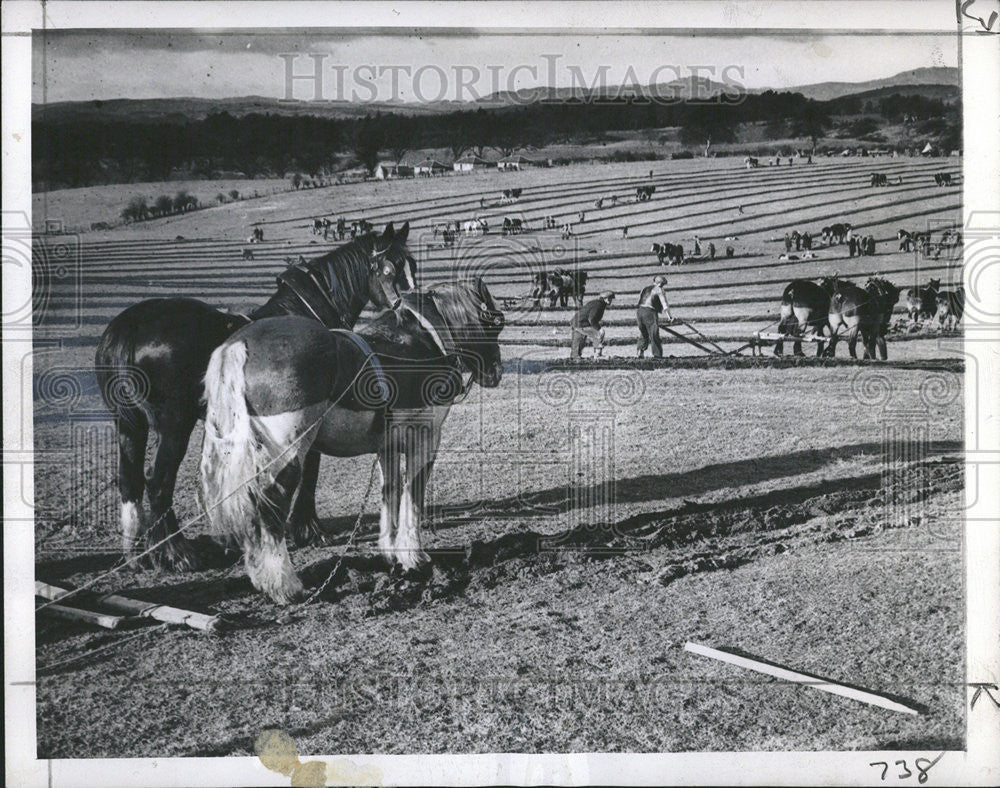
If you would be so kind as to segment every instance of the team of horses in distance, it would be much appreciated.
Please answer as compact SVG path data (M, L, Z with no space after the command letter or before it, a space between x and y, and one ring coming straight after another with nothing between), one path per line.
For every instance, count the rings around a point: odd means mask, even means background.
M428 563L420 535L425 494L447 414L475 386L497 388L503 374L499 341L506 319L481 276L418 288L416 262L407 245L409 225L387 224L380 234L367 220L315 220L312 232L347 242L314 259L287 260L269 300L248 314L234 313L191 298L149 298L122 311L104 329L94 358L101 394L116 423L119 452L118 480L123 553L156 568L195 569L202 560L175 517L173 499L178 471L197 421L206 422L200 465L200 502L217 541L241 549L251 584L275 602L288 604L304 592L287 553L288 538L301 546L323 538L315 509L320 457L375 454L383 482L378 548L392 565L408 572ZM834 275L815 281L796 279L783 290L779 329L801 354L802 339L817 341L817 355L832 355L845 332L852 358L860 337L866 358L887 357L885 337L901 290L880 276L871 276L863 287ZM529 297L537 308L582 304L589 273L565 268L536 273ZM932 318L955 327L964 309L964 290L943 290L935 278L927 286L906 290L906 306L912 320ZM680 244L660 243L651 248L660 264L689 262ZM932 249L930 234L899 230L900 250ZM850 223L837 222L821 230L826 245L842 244L853 232ZM481 218L446 226L447 233L487 234L489 224ZM363 330L353 330L362 311L370 304L379 313ZM524 220L505 217L503 234L528 231ZM152 433L155 449L149 474L144 473L146 447ZM497 204L517 202L521 189L504 190ZM639 186L634 201L649 201L656 186ZM255 228L249 244L263 242L263 228ZM598 209L621 198L599 198Z

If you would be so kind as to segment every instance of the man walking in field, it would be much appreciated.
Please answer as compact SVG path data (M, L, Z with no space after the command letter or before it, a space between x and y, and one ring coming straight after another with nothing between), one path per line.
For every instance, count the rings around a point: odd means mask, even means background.
M603 291L598 298L585 303L575 314L571 321L571 358L581 358L582 350L589 340L593 344L596 358L602 355L605 332L601 327L601 321L607 308L614 299L615 295L613 291Z
M668 323L674 322L669 310L665 290L667 276L659 275L653 278L653 284L646 287L641 291L637 308L637 320L640 336L637 347L638 357L643 358L646 348L652 345L652 355L656 358L662 358L663 354L659 333L658 316L661 311L665 312L665 317Z

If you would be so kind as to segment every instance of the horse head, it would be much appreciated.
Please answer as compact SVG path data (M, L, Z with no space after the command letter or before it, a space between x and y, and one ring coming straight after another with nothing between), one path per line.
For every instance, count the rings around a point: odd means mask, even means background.
M836 273L832 276L825 276L820 278L819 285L828 295L832 295L838 291L840 282L839 281L839 274Z
M502 363L498 338L505 324L504 314L498 308L482 277L476 277L437 284L429 289L436 307L447 325L456 345L456 352L462 363L472 375L475 382L484 387L493 388L499 385L502 375Z
M396 232L391 221L381 235L370 236L372 244L369 267L369 296L375 307L394 309L401 301L400 292L415 288L416 263L406 244L409 230L408 221Z

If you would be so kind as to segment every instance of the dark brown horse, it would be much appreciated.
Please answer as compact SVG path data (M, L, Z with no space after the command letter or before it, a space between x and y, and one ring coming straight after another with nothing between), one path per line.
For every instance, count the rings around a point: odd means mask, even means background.
M954 329L958 327L964 313L965 296L964 287L960 284L955 291L939 291L936 295L937 310L935 318L942 329Z
M880 320L875 338L875 342L881 359L887 360L886 336L894 309L899 300L901 290L890 282L879 276L871 276L866 283L865 289L876 305L880 316Z
M911 320L915 321L919 318L930 319L935 316L937 309L937 294L940 288L941 279L930 279L927 286L910 288L906 292L907 310Z
M869 279L869 288L863 289L851 282L834 277L824 280L826 286L832 289L829 308L829 323L832 335L825 355L833 357L841 330L846 328L849 351L852 358L857 358L856 348L858 337L862 337L865 359L875 359L877 342L884 361L886 356L884 333L892 308L898 299L898 290L885 280L877 279L874 284Z
M505 321L481 279L447 283L404 295L398 309L383 313L358 333L326 330L321 324L294 316L259 321L240 329L213 353L206 376L206 431L201 463L203 501L215 532L242 545L247 571L253 585L278 603L288 603L303 590L287 554L285 531L292 500L301 481L303 461L310 450L344 458L377 453L383 477L383 501L378 545L385 557L409 571L429 560L421 547L420 522L425 493L439 443L442 425L452 405L474 382L486 387L498 387L503 372L497 338ZM405 457L405 476L400 460Z
M205 415L202 407L203 379L212 352L239 328L252 320L283 314L297 314L316 322L320 328L351 328L369 300L383 309L399 304L400 292L413 287L414 263L406 246L408 224L395 233L391 223L381 236L367 235L305 264L291 266L279 276L277 293L248 317L232 314L195 299L169 298L146 300L128 308L112 320L100 339L96 354L96 374L104 400L115 420L119 444L119 485L124 552L128 555L140 547L158 543L178 530L172 504L177 472L196 422ZM152 565L186 569L196 565L196 557L187 540L179 535L149 553ZM314 526L315 512L304 505L296 511L296 525L302 532ZM150 429L156 436L156 448L151 475L144 477L145 452ZM306 460L307 484L315 484L319 455ZM142 504L144 493L148 493L150 513L147 519Z
M828 314L832 287L831 280L824 280L819 284L810 280L798 279L792 281L785 289L782 295L778 332L796 336L817 336L822 337L828 322ZM795 339L793 350L794 355L803 355L801 340ZM782 355L784 342L778 341L774 349L775 355ZM822 341L817 341L817 356L822 355L824 346Z

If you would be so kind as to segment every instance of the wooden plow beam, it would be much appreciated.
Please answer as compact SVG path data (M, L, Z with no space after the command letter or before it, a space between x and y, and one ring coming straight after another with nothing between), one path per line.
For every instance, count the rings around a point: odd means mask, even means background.
M808 335L796 335L773 331L758 331L751 338L749 342L740 349L750 348L755 356L759 354L764 344L771 342L804 342L811 343L826 342L830 341L830 337L819 336L814 334Z
M774 332L758 332L755 336L758 340L789 342L825 342L829 341L830 337L821 337L817 335L811 335L799 336Z
M132 599L114 594L97 597L96 604L128 615L123 616L107 615L90 610L55 604L47 604L40 612L59 610L52 614L62 618L84 621L108 628L116 628L126 621L142 618L149 618L166 623L181 624L204 631L215 631L223 626L219 616L212 616L169 606ZM67 589L37 581L35 585L35 595L56 602L72 593L72 589Z
M731 355L732 353L724 350L715 342L707 337L700 331L688 322L682 319L675 319L674 323L678 323L688 328L691 333L684 333L676 330L670 326L661 324L660 328L710 355ZM732 351L737 353L740 351Z

